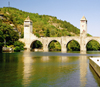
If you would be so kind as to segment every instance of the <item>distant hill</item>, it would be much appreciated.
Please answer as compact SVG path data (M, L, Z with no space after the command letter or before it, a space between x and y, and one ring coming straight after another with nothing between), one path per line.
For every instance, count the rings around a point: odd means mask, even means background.
M2 23L6 23L10 25L16 29L21 33L21 37L23 37L23 33L24 27L23 28L24 21L27 17L28 15L33 22L33 33L37 36L39 37L44 36L45 38L46 34L46 30L49 29L50 33L50 37L54 37L69 36L79 36L80 32L80 30L76 27L70 23L69 22L60 20L55 17L47 15L40 15L37 13L31 13L20 10L15 8L9 7L2 7L4 8L0 8L0 20L4 22ZM90 36L89 33L88 35Z

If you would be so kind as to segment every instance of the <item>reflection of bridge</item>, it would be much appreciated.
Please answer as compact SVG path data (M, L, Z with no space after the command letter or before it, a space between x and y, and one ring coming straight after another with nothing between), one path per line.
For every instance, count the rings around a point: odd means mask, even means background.
M24 38L19 40L25 42L25 48L27 48L29 50L30 49L32 44L33 44L33 42L37 40L41 42L43 45L43 51L47 52L48 51L48 47L51 41L55 40L59 42L61 46L61 50L62 52L66 52L67 51L67 47L66 49L68 43L73 40L77 41L79 43L80 47L80 51L83 53L87 52L86 51L86 46L89 41L94 40L95 40L100 43L100 37L87 37L87 21L85 17L84 18L84 15L80 21L80 36L69 36L55 37L42 37L40 38L36 37L33 33L32 35L33 29L33 27L32 22L28 16L24 22Z

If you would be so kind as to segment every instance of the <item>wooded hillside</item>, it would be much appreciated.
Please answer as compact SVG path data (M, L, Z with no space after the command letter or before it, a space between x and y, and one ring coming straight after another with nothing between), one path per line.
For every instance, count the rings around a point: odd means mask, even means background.
M47 15L40 15L37 13L31 13L20 10L15 8L9 7L3 7L5 8L0 8L0 14L2 14L4 19L3 20L4 23L13 24L15 28L16 27L17 28L19 32L21 32L22 35L23 33L23 25L24 21L27 17L28 15L33 22L33 32L36 36L40 37L41 36L46 36L46 30L48 29L50 32L50 37L54 37L69 36L79 36L80 32L80 30L76 27L74 26L70 23L69 22L60 20L55 17Z

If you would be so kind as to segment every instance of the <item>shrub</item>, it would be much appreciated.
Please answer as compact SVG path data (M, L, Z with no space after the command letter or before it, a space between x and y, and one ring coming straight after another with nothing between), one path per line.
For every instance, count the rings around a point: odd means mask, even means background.
M20 52L20 47L18 46L16 46L14 50L16 52Z
M25 44L24 43L19 41L15 41L14 43L14 47L15 47L14 51L18 51L16 52L23 50L24 50L24 46Z

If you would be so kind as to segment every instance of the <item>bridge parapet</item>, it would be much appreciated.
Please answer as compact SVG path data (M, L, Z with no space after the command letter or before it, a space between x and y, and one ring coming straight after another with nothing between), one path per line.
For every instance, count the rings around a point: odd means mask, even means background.
M100 45L100 37L86 37L86 46L88 42L92 40L94 40L98 42Z
M77 37L71 36L73 37L65 36L67 37L62 37L62 38L66 44L67 45L70 41L74 40L78 42L80 45L80 37L78 35Z

